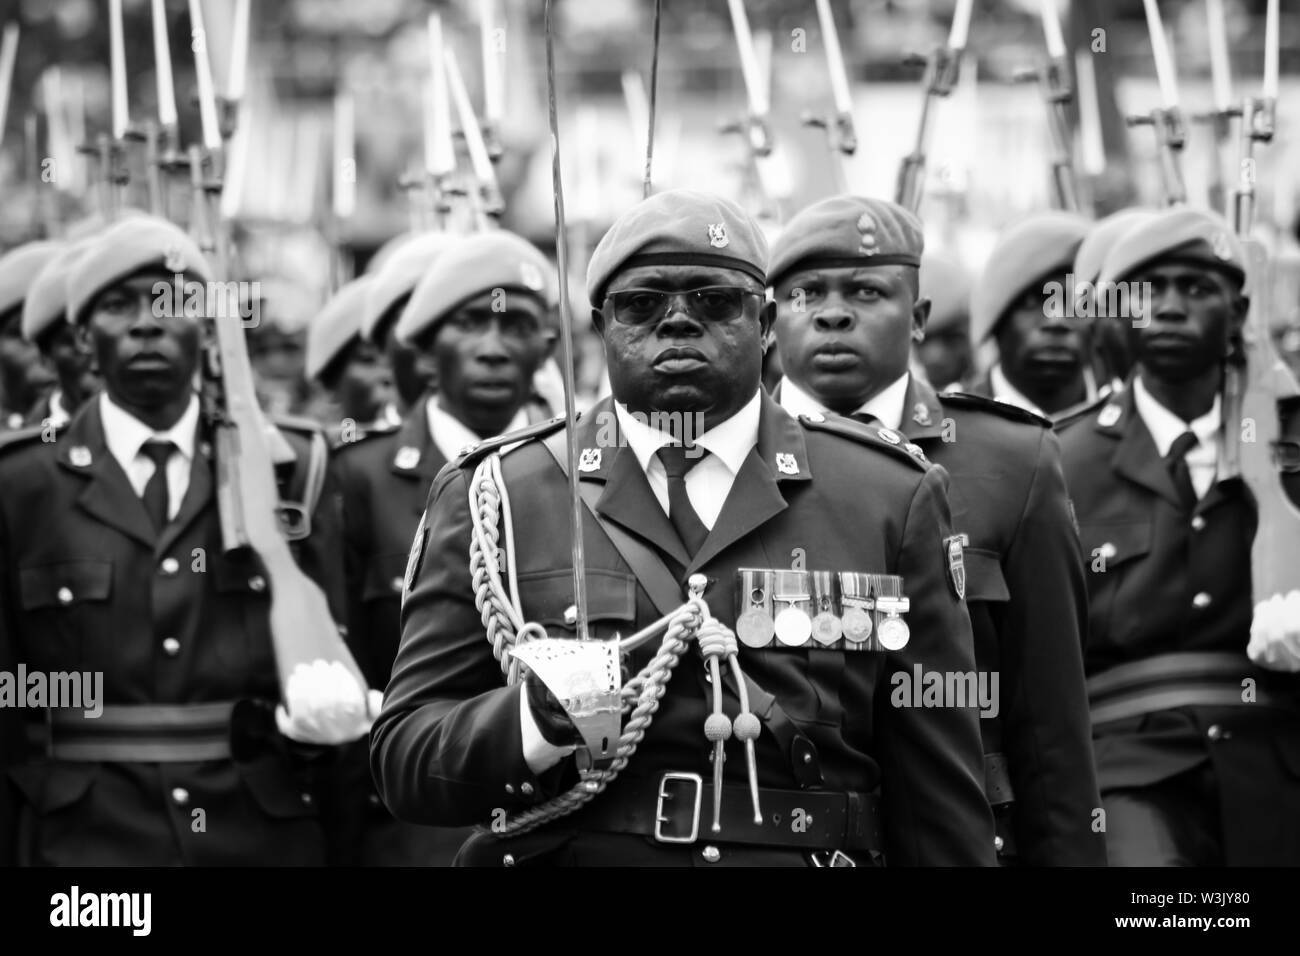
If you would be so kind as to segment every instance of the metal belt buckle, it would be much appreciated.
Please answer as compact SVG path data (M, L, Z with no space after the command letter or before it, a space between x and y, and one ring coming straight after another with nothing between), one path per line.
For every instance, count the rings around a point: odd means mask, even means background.
M659 843L692 844L698 839L703 791L703 780L699 774L686 772L669 772L664 774L659 785L656 809L656 819L653 836ZM663 834L663 824L668 823L670 818L664 815L664 802L675 798L667 790L670 781L679 781L693 784L695 789L691 828L688 836L673 836Z
M828 853L824 851L814 851L809 854L809 858L813 867L857 867L856 862L846 854L837 849Z

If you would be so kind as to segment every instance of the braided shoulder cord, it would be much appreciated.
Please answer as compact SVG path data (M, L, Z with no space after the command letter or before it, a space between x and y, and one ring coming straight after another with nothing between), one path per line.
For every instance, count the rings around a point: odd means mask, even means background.
M508 498L500 470L499 456L494 453L477 466L469 487L469 501L472 524L469 563L475 598L487 638L509 686L520 681L519 664L510 652L520 640L547 636L540 624L525 621L518 601L513 554L506 550L507 577L511 586L508 593L501 577L501 545L497 522L503 522L507 548L512 549L514 540ZM630 715L620 736L614 759L606 769L585 771L579 783L565 793L493 826L498 836L517 836L576 810L607 788L627 765L648 730L674 670L689 641L695 638L708 611L693 599L684 603L671 617L657 653L620 691L622 712Z

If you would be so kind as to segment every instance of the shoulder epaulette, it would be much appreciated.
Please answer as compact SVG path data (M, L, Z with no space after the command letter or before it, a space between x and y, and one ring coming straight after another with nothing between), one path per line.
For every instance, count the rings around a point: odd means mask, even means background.
M0 432L0 451L30 443L34 439L39 439L46 433L47 427L53 428L56 433L63 429L66 425L48 426L43 423L23 427L10 431Z
M400 428L396 427L372 429L370 428L358 429L356 435L346 441L340 441L337 433L327 435L331 443L330 451L332 455L338 455L344 453L349 449L358 446L365 445L373 439L394 436Z
M302 416L283 414L268 414L269 419L276 427L309 435L325 432L324 427L314 419Z
M919 446L909 441L898 432L874 423L868 424L835 415L798 415L799 422L812 429L832 433L891 454L900 459L908 462L923 471L927 470L932 464Z
M1052 420L1020 407L984 396L961 392L939 393L939 399L942 404L964 409L970 409L990 412L1008 420L1037 425L1048 429L1054 425Z
M565 426L565 418L560 416L481 441L463 450L453 463L458 469L477 464L487 455L505 446L548 435Z
M1084 402L1065 410L1053 419L1053 426L1055 430L1060 431L1090 417L1102 407L1116 398L1119 393L1113 392L1107 395L1100 396L1093 400Z

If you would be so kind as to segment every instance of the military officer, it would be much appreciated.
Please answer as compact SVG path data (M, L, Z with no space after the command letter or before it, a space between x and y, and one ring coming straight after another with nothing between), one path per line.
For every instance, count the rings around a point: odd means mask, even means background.
M376 277L365 274L340 288L308 327L305 372L309 380L317 381L329 394L328 405L317 410L317 418L331 424L335 445L353 440L370 431L388 431L399 423L393 403L393 378L384 356L375 345L361 337L360 326L367 293Z
M964 536L965 597L972 621L976 662L982 672L999 675L999 709L980 720L985 753L985 787L999 819L998 848L1003 859L1036 865L1092 865L1105 863L1103 842L1091 826L1099 801L1092 766L1081 648L1086 602L1082 568L1061 470L1058 444L1046 420L1005 404L966 395L940 394L908 370L909 346L926 334L927 300L918 297L918 282L925 288L922 225L913 214L892 202L844 195L815 203L791 219L774 247L768 276L774 297L776 339L787 375L776 394L790 414L829 412L875 420L923 449L927 458L948 470L954 531Z
M912 671L973 672L970 627L944 548L952 539L942 471L903 447L897 433L817 416L794 419L761 391L766 243L757 224L733 202L676 189L652 196L620 217L597 245L586 276L593 321L604 342L613 396L584 413L572 438L580 450L578 478L589 507L582 529L590 626L594 636L628 635L681 606L688 581L699 572L713 624L709 655L722 654L741 610L750 615L737 656L745 680L708 678L699 642L687 646L638 749L619 777L577 811L522 837L501 840L484 829L461 850L461 863L578 865L870 864L994 864L993 824L984 796L976 710L964 706L919 710L890 706L889 696ZM578 781L574 726L536 675L508 684L486 635L467 558L474 523L467 482L488 455L500 452L500 510L514 515L502 558L524 619L559 635L572 634L573 560L563 461L566 437L555 423L483 443L444 470L435 483L410 555L401 639L383 711L372 732L372 764L383 800L402 819L442 824L509 823L510 815L536 809ZM748 701L734 726L752 746L761 815L755 824L744 749L717 729L742 708L738 692ZM706 782L715 748L729 748L721 791ZM631 651L625 667L637 674L657 653L648 644ZM881 629L894 651L869 651L868 637ZM720 830L711 827L716 792Z
M439 390L412 408L397 430L340 446L332 466L342 493L351 640L371 686L383 687L389 679L400 633L398 615L407 553L433 481L442 467L468 445L550 417L545 408L530 399L533 375L550 351L556 335L553 319L558 284L552 267L538 250L511 232L497 231L463 238L456 247L442 254L416 285L395 325L396 336L417 350L420 362L439 383ZM362 798L367 802L359 860L366 865L448 865L468 832L398 823L379 802L363 752L359 762Z
M55 376L42 360L38 349L23 338L21 330L23 304L34 277L41 269L62 247L62 243L55 241L36 241L19 246L0 257L0 432L20 428L24 423L26 412L40 401L56 384Z
M961 262L951 255L927 252L923 256L920 271L920 296L931 303L923 340L917 343L914 350L925 371L929 384L941 391L962 391L973 372L973 357L970 339L970 276Z
M1243 253L1227 222L1209 211L1174 209L1151 214L1122 235L1106 255L1100 280L1143 282L1150 291L1150 308L1127 321L1128 345L1136 364L1125 389L1060 424L1064 469L1078 518L1089 589L1089 629L1085 657L1109 858L1114 865L1295 865L1300 862L1300 682L1300 677L1260 667L1296 670L1300 662L1266 627L1252 636L1251 548L1256 522L1250 494L1239 479L1215 480L1223 429L1240 427L1222 420L1222 368L1229 341L1247 313Z
M1086 327L1073 308L1074 286L1069 277L1077 248L1088 231L1088 222L1076 214L1052 211L1031 215L1007 229L999 239L971 294L971 336L977 348L990 338L996 343L998 359L970 391L1050 417L1097 395L1095 378L1089 365Z
M67 276L77 257L84 251L89 239L64 248L47 262L35 276L23 305L21 327L23 339L36 345L56 374L58 386L33 406L26 415L26 425L48 423L57 427L66 424L76 410L99 389L99 379L92 367L90 351L84 342L79 342L74 328L66 319L67 295Z
M315 783L330 751L315 744L354 738L366 729L341 709L344 696L314 677L285 689L291 712L272 707L280 694L270 635L267 572L249 550L223 553L211 435L192 387L200 358L201 318L164 305L154 290L175 280L205 284L212 271L191 239L168 222L140 215L107 228L76 261L68 278L68 316L93 352L105 386L52 439L46 426L14 433L0 450L0 660L41 675L78 674L98 689L80 702L28 697L28 707L0 707L0 760L11 817L0 840L9 862L36 865L305 865L326 858ZM296 546L302 566L330 594L338 594L336 497L326 483L323 436L311 426L281 429L296 455L279 482L282 501L299 503L312 518L312 534Z

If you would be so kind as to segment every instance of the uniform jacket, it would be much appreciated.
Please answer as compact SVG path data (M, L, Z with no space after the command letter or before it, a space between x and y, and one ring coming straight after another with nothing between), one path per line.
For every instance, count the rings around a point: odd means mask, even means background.
M803 549L807 568L900 574L911 603L909 644L892 654L801 648L740 650L746 674L774 696L819 752L826 789L881 792L885 854L890 865L994 863L993 824L983 793L977 709L968 707L913 709L891 705L891 676L897 671L974 671L969 619L949 582L944 540L951 534L944 474L878 437L876 430L847 423L853 438L790 416L764 396L757 445L749 454L706 541L693 559L688 558L629 447L611 447L612 402L604 400L583 416L575 439L582 448L601 449L597 467L580 472L581 481L602 485L598 511L663 553L683 581L698 570L711 580L705 596L714 616L734 627L735 572L740 567L790 568L796 549ZM537 778L522 756L518 687L505 688L476 610L467 559L471 529L467 491L473 456L438 476L414 550L402 620L403 636L382 713L372 732L372 765L385 801L401 818L445 824L488 822L497 807L516 813L572 783L572 758ZM503 455L502 466L513 515L519 593L525 617L559 634L572 596L572 563L564 478L548 450L531 440ZM702 726L712 707L697 648L691 645L678 666L653 722L627 770L597 800L618 802L621 784L672 770L711 774ZM596 635L632 632L660 617L636 578L595 522L584 522L589 614ZM798 785L787 757L766 730L757 741L760 785L793 789ZM740 783L746 774L739 750L729 753L727 779ZM633 673L648 661L657 648L645 645L630 656ZM799 469L793 475L776 467L776 455L792 455ZM728 691L727 713L739 707Z
M269 592L261 564L250 552L222 554L211 443L199 434L189 487L176 518L158 535L137 495L106 445L97 402L91 401L48 443L37 428L12 436L0 450L0 664L48 672L87 671L103 673L103 704L187 704L239 700L274 702L279 695L268 622ZM325 749L291 746L275 732L269 706L248 711L266 717L248 729L267 738L241 759L184 763L68 762L52 760L25 743L23 720L41 720L41 711L0 708L0 766L8 778L0 802L0 846L7 862L55 865L313 865L324 861L325 845L314 786ZM341 572L335 571L338 529L334 495L327 489L313 515L313 534L297 547L300 563L331 596L341 592ZM309 455L309 431L283 428L299 459L287 487L292 498Z
M1078 519L1089 594L1089 628L1084 663L1089 677L1121 664L1172 652L1212 651L1241 653L1243 676L1256 674L1245 655L1252 617L1250 562L1256 515L1248 492L1237 479L1215 483L1190 513L1180 502L1172 478L1134 404L1129 387L1059 425L1065 474ZM1218 783L1228 864L1300 861L1300 719L1264 707L1181 707L1098 726L1093 734L1101 790L1148 786L1210 761ZM1268 684L1300 701L1300 677L1264 675Z
M953 530L969 537L964 553L966 595L980 671L999 673L1000 707L996 717L979 720L986 754L1005 754L1014 794L1013 823L1019 860L1034 865L1104 865L1103 836L1092 830L1092 810L1100 805L1090 746L1090 729L1081 658L1087 606L1083 569L1060 462L1060 448L1047 420L1002 403L959 395L940 395L913 375L906 397L900 431L924 450L928 458L948 471Z

